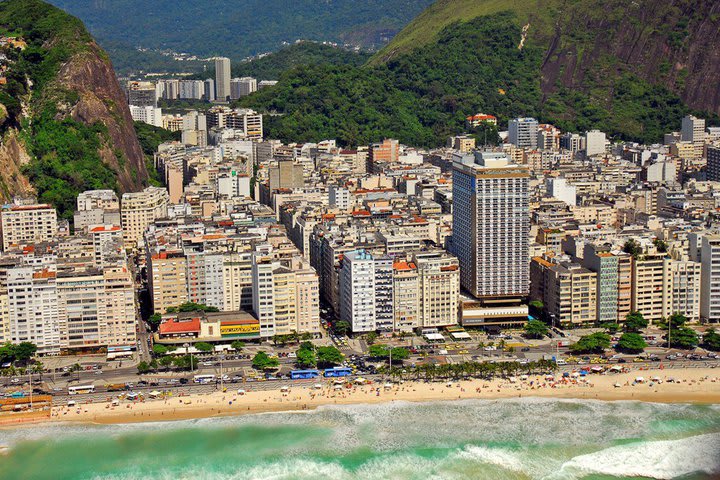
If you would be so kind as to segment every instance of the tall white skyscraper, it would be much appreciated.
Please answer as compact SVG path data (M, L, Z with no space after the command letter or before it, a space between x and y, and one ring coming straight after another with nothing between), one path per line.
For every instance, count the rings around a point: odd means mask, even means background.
M216 76L215 80L216 92L216 99L222 101L227 100L230 95L231 65L230 58L220 57L215 59L215 66Z
M537 120L533 118L518 118L509 121L509 142L517 147L535 149L537 148L537 141L539 124Z
M512 164L504 153L478 152L473 156L464 156L453 164L453 231L452 242L453 252L459 259L461 286L478 299L497 299L527 297L529 287L529 230L530 224L528 198L529 173L526 167Z

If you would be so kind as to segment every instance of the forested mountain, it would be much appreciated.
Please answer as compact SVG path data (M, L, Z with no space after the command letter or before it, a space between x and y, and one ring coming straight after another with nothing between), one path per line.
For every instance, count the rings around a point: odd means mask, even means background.
M7 57L6 83L0 86L0 135L0 198L7 201L13 194L36 193L41 201L53 203L63 216L71 215L77 193L87 189L112 188L122 191L139 189L148 179L142 150L137 139L125 97L117 81L109 59L87 32L79 20L40 0L5 0L0 3L0 31L27 44L22 47L5 46L3 52Z
M135 46L157 50L167 49L204 56L222 55L237 60L260 53L279 49L285 41L291 43L298 39L348 43L370 49L381 47L433 0L297 0L206 0L195 2L168 0L51 0L55 4L83 20L91 32L108 51L119 68L160 66L168 63L167 58L155 53L137 53Z
M497 115L502 123L517 115L531 115L566 130L601 129L614 136L646 142L660 141L664 132L678 128L681 117L692 110L715 119L720 109L720 91L715 80L720 73L720 3L712 0L637 0L630 2L608 0L440 0L424 12L363 68L322 66L296 68L285 73L278 85L243 100L246 105L280 114L269 119L267 133L287 140L306 141L337 137L344 144L367 143L390 135L412 144L432 146L444 143L444 136L462 131L465 116L481 111Z
M326 64L360 66L366 63L371 57L370 53L350 51L346 49L313 42L301 42L284 48L278 51L263 57L244 62L237 62L232 65L232 73L233 77L251 76L262 80L276 80L286 71L295 67L304 65L309 66ZM207 78L213 78L215 73L212 66L200 77Z

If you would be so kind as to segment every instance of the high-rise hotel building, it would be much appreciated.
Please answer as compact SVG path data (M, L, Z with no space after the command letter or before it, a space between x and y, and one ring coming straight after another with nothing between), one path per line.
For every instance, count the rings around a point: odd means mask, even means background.
M520 306L519 300L526 298L529 292L529 232L530 224L528 198L529 173L526 167L511 163L504 153L476 151L473 155L464 155L456 158L453 164L453 225L452 248L459 261L461 287L477 299L483 308L476 309L471 322L465 315L462 322L469 324L497 323L501 324L526 320L527 309Z

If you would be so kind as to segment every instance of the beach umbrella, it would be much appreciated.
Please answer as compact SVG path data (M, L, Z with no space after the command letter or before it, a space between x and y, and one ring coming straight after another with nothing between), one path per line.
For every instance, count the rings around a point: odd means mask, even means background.
M614 386L616 388L620 388L621 386L621 384L619 383L615 383Z
M322 385L320 384L315 384L314 387L316 389L322 389Z

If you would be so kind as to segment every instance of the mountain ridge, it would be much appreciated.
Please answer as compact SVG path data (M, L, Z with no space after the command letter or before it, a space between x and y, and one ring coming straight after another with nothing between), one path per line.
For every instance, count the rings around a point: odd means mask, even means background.
M41 201L55 204L63 216L70 217L78 192L94 188L112 188L121 192L140 189L147 181L148 176L143 154L136 136L128 106L107 56L87 32L81 22L59 9L39 0L5 0L0 3L0 28L25 40L28 45L22 50L7 50L11 58L7 82L0 90L0 101L7 113L2 122L3 144L11 145L16 158L0 158L0 165L16 167L0 171L1 197L7 201L13 193L36 193Z

